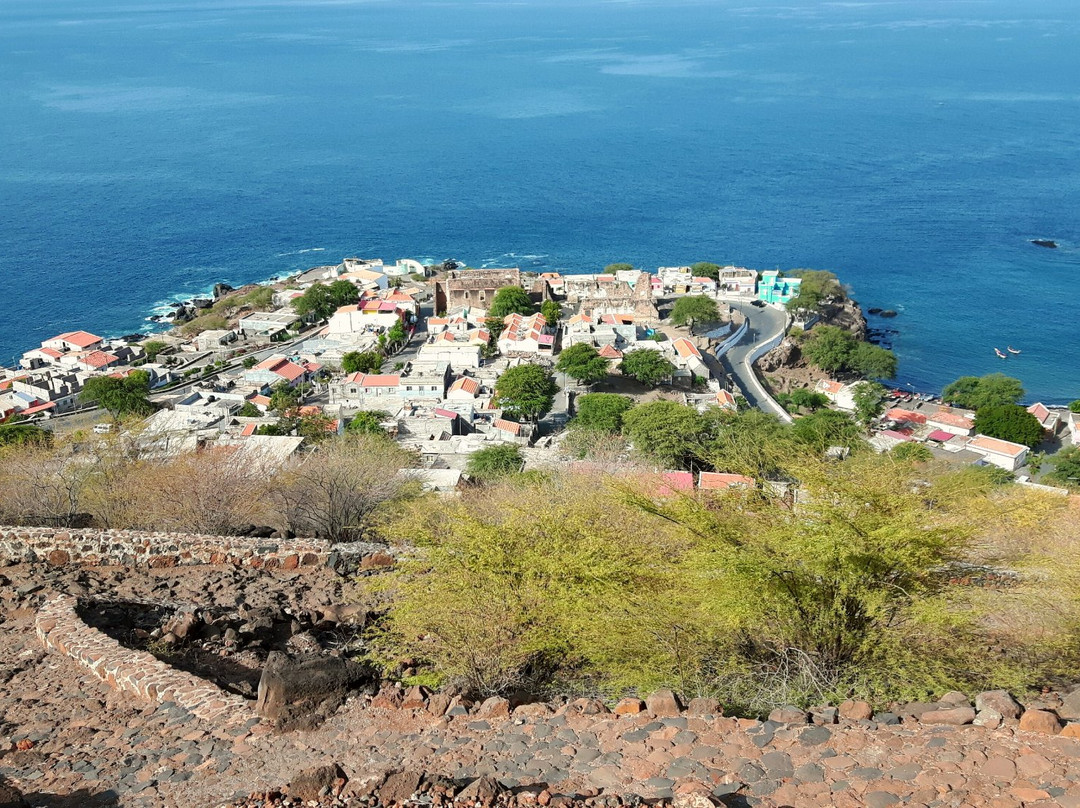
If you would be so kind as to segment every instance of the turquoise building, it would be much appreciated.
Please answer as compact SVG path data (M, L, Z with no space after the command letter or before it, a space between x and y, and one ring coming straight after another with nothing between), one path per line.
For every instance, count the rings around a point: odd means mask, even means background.
M758 299L768 303L774 303L784 305L799 294L802 279L793 277L782 277L778 270L763 271L757 285Z

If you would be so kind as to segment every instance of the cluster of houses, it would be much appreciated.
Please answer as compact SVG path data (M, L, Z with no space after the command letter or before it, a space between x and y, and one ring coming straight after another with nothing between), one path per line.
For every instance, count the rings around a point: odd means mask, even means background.
M1027 463L1030 451L1027 446L976 433L974 411L923 401L917 401L905 406L891 407L879 418L870 442L878 451L887 451L904 442L918 442L959 462L994 465L1011 472L1019 470ZM1048 437L1063 433L1066 439L1074 445L1080 445L1080 418L1076 413L1053 410L1040 403L1035 403L1026 409L1038 419ZM854 395L859 382L848 384L825 379L818 382L815 389L827 397L836 408L850 412L855 410Z
M259 349L262 361L233 362L207 380L155 398L166 405L147 420L139 434L145 450L161 458L217 444L252 452L251 462L281 462L304 447L304 436L262 434L279 420L271 398L281 387L296 391L300 415L316 415L326 431L340 434L358 411L374 412L390 436L419 455L425 484L443 488L459 478L472 452L499 443L527 446L535 442L534 426L507 418L494 399L495 382L509 368L526 362L554 366L559 350L586 343L614 365L637 349L661 350L676 369L670 383L690 405L736 409L736 395L710 367L701 339L661 337L657 299L689 294L762 301L779 307L798 295L799 279L732 266L721 268L717 278L696 276L689 267L663 267L655 274L633 270L611 274L567 275L551 272L525 276L518 268L449 270L430 283L418 280L426 269L416 262L345 259L341 264L311 268L275 288L273 311L243 312L231 328L203 332L189 339L163 335L175 355L172 363L149 362L138 343L105 339L82 331L61 334L24 353L18 368L0 371L0 419L16 414L44 417L73 410L86 379L97 374L125 375L135 367L149 371L155 387L176 379L187 363ZM908 409L897 407L884 414L871 442L882 452L902 442L919 441L961 460L990 463L1014 471L1025 464L1028 448L974 433L973 413L921 402ZM292 304L312 285L342 280L356 284L360 301L338 308L324 323L304 323ZM557 323L540 314L511 314L494 324L487 313L498 291L507 286L522 286L539 309L546 300L559 300L565 311ZM378 371L342 371L346 355L384 350L387 332L400 323L410 335L409 344L386 359ZM715 490L755 484L752 480L728 474L667 472L664 484L677 491L692 488ZM1050 433L1065 427L1072 441L1080 445L1080 426L1074 413L1064 417L1038 403L1030 409ZM853 386L826 380L816 386L840 410L854 410ZM724 337L743 316L719 301L723 321L707 338Z

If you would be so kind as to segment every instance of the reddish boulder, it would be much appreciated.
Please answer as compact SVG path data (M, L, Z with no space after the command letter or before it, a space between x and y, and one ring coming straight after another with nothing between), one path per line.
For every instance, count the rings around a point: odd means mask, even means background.
M687 714L696 716L705 715L723 715L723 709L720 703L717 699L704 697L698 697L691 700L687 707Z
M646 706L649 712L658 717L664 717L677 716L682 712L683 706L679 696L670 689L662 689L654 692L646 699Z
M1006 690L995 690L979 693L975 699L975 707L978 712L989 710L998 713L1003 719L1018 719L1023 709Z
M1026 731L1054 735L1060 734L1061 724L1057 715L1047 710L1026 710L1020 718L1019 729Z
M61 566L67 564L70 560L70 554L66 551L59 549L55 549L46 555L48 563L55 566Z
M920 723L926 724L959 726L973 723L976 716L975 710L970 707L959 706L925 712L919 718Z
M851 721L868 720L872 718L873 714L872 706L867 701L847 700L839 705L838 710L839 717Z
M509 701L505 698L496 696L492 696L480 704L475 713L477 717L487 719L499 719L508 718L510 714L510 710Z
M631 697L627 697L620 700L615 707L613 712L617 715L636 715L641 713L645 710L646 704L640 699Z
M302 772L295 776L288 786L288 793L290 797L306 801L319 799L323 795L338 795L346 783L348 778L337 764L316 767Z

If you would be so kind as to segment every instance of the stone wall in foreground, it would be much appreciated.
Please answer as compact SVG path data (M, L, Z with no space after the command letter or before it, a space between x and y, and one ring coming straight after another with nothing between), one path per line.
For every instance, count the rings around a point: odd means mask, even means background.
M288 570L328 566L344 573L392 565L393 557L384 546L367 543L332 544L321 539L267 539L134 531L0 526L0 561L17 562L43 560L57 566L71 564L135 566L153 568L165 568L192 565L227 565L269 570Z
M58 596L46 602L37 614L35 626L39 638L46 648L68 656L89 672L118 691L130 693L137 697L160 703L173 702L201 719L219 725L232 725L258 722L252 704L241 697L223 691L215 685L191 674L173 668L147 652L127 648L102 632L87 625L77 614L77 599L67 596Z

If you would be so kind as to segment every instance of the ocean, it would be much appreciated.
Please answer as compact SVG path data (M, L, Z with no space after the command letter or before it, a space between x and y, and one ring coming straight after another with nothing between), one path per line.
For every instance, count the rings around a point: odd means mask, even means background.
M1062 404L1080 396L1080 294L1080 5L1073 0L712 1L251 0L129 0L3 0L0 20L0 363L54 334L80 328L111 335L143 330L154 307L207 291L218 280L240 285L351 256L464 261L471 265L585 272L622 260L647 269L706 260L765 269L821 268L836 271L862 305L896 309L900 316L871 324L894 328L900 385L934 392L959 375L1002 371L1022 379L1030 399ZM992 351L1008 344L1023 352L1002 361ZM1032 238L1055 239L1057 250L1033 246Z

